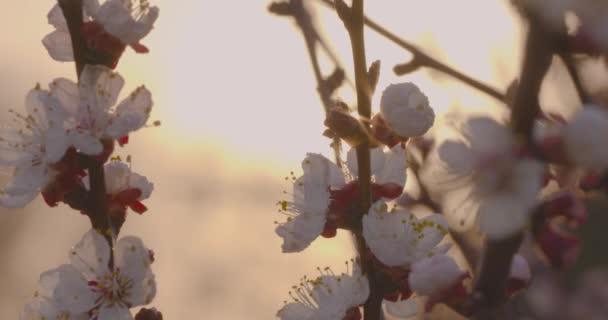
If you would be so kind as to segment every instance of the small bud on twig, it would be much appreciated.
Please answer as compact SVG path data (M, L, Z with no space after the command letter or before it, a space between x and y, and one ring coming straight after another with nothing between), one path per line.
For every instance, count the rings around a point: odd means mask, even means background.
M368 79L372 94L375 92L377 84L379 79L381 63L380 60L375 60L370 66L367 73Z

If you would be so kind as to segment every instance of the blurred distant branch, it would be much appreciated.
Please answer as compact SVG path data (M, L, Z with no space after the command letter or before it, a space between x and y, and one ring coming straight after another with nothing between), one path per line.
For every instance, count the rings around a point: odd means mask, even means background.
M576 90L580 100L584 104L591 103L591 98L584 88L577 69L572 56L567 52L563 51L559 51L558 55L564 64L571 78Z
M334 102L331 98L335 92L343 83L345 79L344 71L339 66L336 58L325 44L313 23L312 15L304 5L302 0L288 0L290 1L272 3L268 8L269 11L278 15L287 16L291 16L295 21L304 38L306 47L317 85L317 90L327 116L328 118L334 106ZM330 76L326 77L323 76L319 62L318 49L320 45L332 59L335 65L335 70ZM336 164L341 168L342 164L340 155L341 153L341 139L337 136L333 136L331 146L334 151L334 156Z
M505 95L496 89L486 84L450 67L425 53L416 46L399 37L374 21L368 17L364 17L364 21L365 25L387 39L391 41L400 47L410 52L413 56L412 60L407 63L398 65L394 67L394 71L397 75L401 75L415 71L422 67L427 67L444 73L468 85L473 88L490 96L502 102L506 100ZM335 6L334 1L330 0L318 0L328 6L333 8Z
M532 139L532 134L534 123L540 113L539 94L543 80L551 64L553 54L556 48L555 35L544 28L534 15L528 15L529 29L526 42L524 57L519 86L514 98L511 117L511 125L516 135L521 137L524 142L530 143ZM520 247L523 237L523 232L505 239L495 240L487 239L480 264L479 272L473 296L480 308L479 319L496 319L501 313L501 309L505 299L505 295L511 262L513 257Z

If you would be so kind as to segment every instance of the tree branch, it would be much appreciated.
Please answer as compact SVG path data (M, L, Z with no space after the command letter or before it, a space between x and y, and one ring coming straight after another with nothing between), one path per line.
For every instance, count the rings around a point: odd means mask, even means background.
M103 161L97 161L97 159L90 159L87 164L90 186L88 197L87 213L90 219L92 227L100 232L106 239L111 247L113 246L112 233L108 213L108 206ZM82 0L59 0L58 2L66 20L72 42L73 53L78 79L84 69L84 65L95 62L87 61L87 48L86 43L81 31L83 22L83 7ZM111 258L109 267L113 267L113 262ZM104 142L104 146L113 142Z
M317 48L319 44L328 52L334 62L336 70L341 70L337 63L337 59L330 53L328 48L324 46L318 32L313 24L311 14L303 4L302 0L289 0L286 2L272 3L269 7L269 11L274 13L293 17L304 39L307 51L313 72L317 85L317 91L324 108L327 118L333 106L332 95L337 88L331 88L328 81L323 77L319 61ZM342 168L341 151L341 141L339 137L335 136L332 140L331 146L333 150L335 163Z
M516 135L521 138L523 142L528 143L532 142L532 134L534 122L540 113L540 108L538 96L542 82L549 68L555 47L553 34L548 33L534 17L529 17L530 24L527 39L519 87L515 96L512 108L511 125ZM505 239L499 240L487 240L485 246L473 297L484 307L480 316L484 319L496 313L499 308L504 301L511 260L521 244L523 237L523 232Z
M364 36L364 0L353 0L350 9L342 0L338 0L335 7L348 32L350 37L355 73L355 81L357 93L357 109L364 125L368 130L371 117L371 96L372 92L368 76ZM366 244L361 232L362 226L357 226L354 232L363 272L368 275L370 287L370 295L364 306L364 320L378 320L382 318L381 311L383 296L382 287L372 261L368 256ZM371 205L371 175L370 142L365 142L356 147L358 167L358 177L360 189L360 216L366 215ZM358 224L361 224L361 219L358 219Z
M364 21L365 25L390 41L414 55L412 62L404 65L395 66L396 71L403 71L410 72L420 67L426 67L437 70L450 76L463 83L502 102L506 101L505 95L496 89L486 84L450 67L425 53L416 46L399 37L374 21L370 18L364 17ZM334 1L330 0L318 0L322 3L330 7L334 8Z

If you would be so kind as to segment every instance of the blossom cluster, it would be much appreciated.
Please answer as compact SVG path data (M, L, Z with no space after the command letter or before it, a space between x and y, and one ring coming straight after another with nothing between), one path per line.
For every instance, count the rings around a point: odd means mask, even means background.
M51 208L63 203L89 217L93 226L69 252L69 263L42 273L33 300L22 310L21 319L93 319L98 320L133 319L129 308L150 304L156 294L155 277L150 267L154 259L153 252L145 247L141 239L132 236L117 238L129 209L141 215L148 209L142 202L151 196L153 185L146 177L132 171L129 155L125 161L113 154L116 143L122 146L129 142L129 136L138 130L158 122L149 123L153 102L151 93L145 86L140 86L123 99L118 99L126 80L113 70L126 46L132 46L139 54L149 51L140 42L152 29L159 11L146 0L85 0L73 2L81 7L82 14L68 17L64 8L74 4L62 0L49 11L48 21L56 29L45 37L42 42L53 59L60 61L75 61L77 65L83 65L76 81L61 77L52 81L47 89L38 84L26 95L24 112L9 110L14 122L0 129L0 164L12 170L10 181L0 189L0 206L12 208L24 207L40 195ZM84 50L84 62L75 54L79 50ZM82 38L85 48L72 46Z
M318 237L333 238L337 229L347 230L364 239L367 261L355 260L352 274L335 275L322 273L320 278L313 280L304 279L291 294L293 301L286 304L276 315L282 319L307 319L352 320L361 319L360 308L369 297L369 280L361 265L370 264L388 280L390 289L382 293L386 311L395 317L406 318L431 309L436 303L463 304L468 294L469 271L462 270L448 253L451 245L445 238L450 228L454 229L452 212L434 213L422 217L412 205L411 197L404 189L407 180L408 150L414 148L434 123L435 116L428 99L414 83L402 83L388 86L382 95L379 113L374 116L373 134L385 145L376 145L369 149L371 176L370 192L373 204L363 215L358 210L361 188L356 147L352 147L346 154L346 160L335 163L319 154L309 153L302 162L303 175L297 177L293 174L285 179L292 183L292 192L284 192L290 199L279 201L279 212L287 217L284 222L277 222L276 232L283 240L282 250L286 253L299 252L305 249ZM517 255L512 265L509 289L513 292L526 286L530 278L530 271L526 259ZM479 186L484 192L470 201L487 201L493 191ZM524 170L522 176L526 179L535 179ZM494 183L489 176L483 180L488 184ZM463 159L466 165L475 166ZM512 188L519 193L518 185ZM522 202L521 207L530 205ZM459 150L465 146L455 146ZM486 127L494 125L483 123Z

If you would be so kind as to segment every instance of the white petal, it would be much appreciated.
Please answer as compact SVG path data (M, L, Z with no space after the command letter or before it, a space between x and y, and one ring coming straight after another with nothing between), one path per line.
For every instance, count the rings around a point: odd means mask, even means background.
M381 113L389 126L401 137L414 137L422 135L427 132L434 122L435 115L433 109L430 107L428 99L420 90L417 86L412 83L401 83L399 84L393 84L387 87L382 94L380 105Z
M277 312L277 316L282 320L312 320L312 315L313 317L315 311L301 303L295 302L291 303L287 304L281 309Z
M467 120L463 125L461 133L470 144L470 148L476 156L497 155L503 155L512 152L514 141L511 129L492 118L486 117L474 117Z
M114 254L115 260L115 264L119 271L119 277L131 282L133 286L130 291L130 295L122 298L123 300L130 303L132 307L150 303L155 296L156 292L156 284L154 279L154 275L151 271L150 266L151 263L149 251L140 239L136 237L129 236L121 238L116 245Z
M80 107L80 92L77 84L72 81L68 79L62 78L58 78L49 83L50 93L59 103L68 114L72 115L76 115L78 110Z
M345 183L344 175L341 169L335 164L320 154L308 153L305 159L302 163L302 167L305 175L308 181L319 181L333 189L337 189L343 187Z
M111 306L103 305L100 309L96 320L132 320L133 318L128 308L115 304Z
M385 300L383 301L385 306L386 312L390 315L397 318L401 319L405 319L413 317L417 315L422 312L422 305L418 297L411 297L411 298L404 300L393 302Z
M100 7L99 0L83 0L83 6L85 13L85 15L92 16L90 17L95 16Z
M453 259L446 255L436 255L431 257L422 259L412 265L412 269L408 277L410 288L419 295L430 295L437 291L454 285L463 273Z
M101 121L105 118L110 107L116 104L118 96L125 82L123 78L119 74L114 72L109 68L99 65L86 65L81 75L79 85L81 98L85 104L84 108L90 110L82 110L82 112L90 113L93 119Z
M67 22L65 18L61 9L58 4L55 4L52 8L47 15L48 23L55 27L58 30L67 32L68 30Z
M21 133L19 129L7 127L0 127L0 137L5 140L0 142L0 165L7 166L15 166L28 163L32 161L34 155L27 149L13 147L13 145L18 144L20 145L28 142L26 137Z
M483 199L479 208L479 225L481 230L491 239L503 239L515 234L524 229L528 221L529 215L528 208L523 206L517 196L507 193L503 193L487 197Z
M48 130L45 136L45 152L44 161L51 164L55 163L62 159L64 155L70 144L68 137L64 129L59 127L53 127Z
M38 165L33 167L20 167L16 169L11 180L0 193L0 206L12 208L19 208L24 206L33 200L44 186L48 183L50 176L46 167L42 165Z
M70 36L68 32L60 30L56 30L46 35L43 39L42 42L51 57L52 58L57 61L66 62L74 61L72 44Z
M344 184L344 177L340 169L330 161L321 155L309 153L302 163L304 174L295 181L293 185L293 196L295 205L301 213L321 215L325 215L327 211L329 203L330 189L342 187Z
M98 276L105 276L109 271L109 267L108 265L111 252L106 239L95 230L92 229L85 233L79 242L74 246L69 255L71 263L87 280L94 280Z
M126 44L133 44L138 42L152 30L154 23L158 17L159 11L157 7L151 7L140 17L137 20L132 17L132 13L125 5L122 0L107 0L99 9L95 18L99 22L103 25L105 30L119 39Z
M587 106L577 113L571 121L565 126L564 133L564 140L568 156L576 165L585 168L600 170L608 168L608 150L605 146L606 137L608 137L608 113L596 106Z
M44 285L48 286L54 284L53 298L61 308L75 314L81 313L85 313L92 309L96 304L96 300L100 297L100 293L95 293L89 285L88 287L88 281L82 277L81 273L73 265L61 265L60 267L46 272L41 275L40 286Z
M449 140L444 142L439 146L438 151L439 158L444 162L449 174L463 175L470 174L476 164L471 151L464 143Z
M427 254L440 243L447 233L448 227L447 223L445 219L442 215L438 214L433 214L419 220L419 223L422 223L421 232L421 239L419 235L416 251L418 257L422 257Z
M131 175L131 171L129 167L126 163L118 161L112 161L105 165L106 190L108 194L116 194L129 188L129 180Z
M327 218L323 215L301 214L282 224L279 224L275 230L276 234L283 238L282 249L284 253L299 252L308 247L312 241L316 239L322 232Z
M397 184L401 186L405 186L406 178L407 161L406 158L405 150L402 146L398 144L391 149L386 155L386 159L383 168L375 177L375 182L380 184L393 183Z
M384 167L386 160L386 156L383 151L383 147L378 147L370 150L370 161L371 159L370 167L372 175L377 175L381 173ZM347 154L347 165L350 172L353 177L358 177L358 165L357 161L356 148L351 148Z
M51 96L49 92L45 90L33 89L28 92L25 101L25 108L27 113L30 117L31 126L36 128L36 131L43 131L38 134L44 134L43 130L51 127L62 128L65 120L67 118L67 114L60 104L58 100Z
M363 216L363 235L369 247L374 255L384 264L388 266L403 266L408 264L415 253L414 248L412 245L416 241L416 235L411 224L416 221L414 216L405 210L387 211L387 204L381 200L373 204L370 209L368 214Z
M527 261L522 255L516 254L513 258L510 269L510 278L518 279L526 282L530 281L532 276L530 267Z
M154 184L150 182L149 182L147 178L134 172L132 172L129 184L131 188L139 189L142 193L138 200L141 201L146 199L149 198L154 188Z
M81 152L88 155L99 155L103 150L103 145L98 138L93 136L89 133L78 130L79 131L70 131L68 134L69 143Z
M24 307L24 309L20 315L20 320L33 320L54 319L58 317L61 312L57 306L50 300L45 298L39 298L34 298L34 299Z
M151 92L142 86L135 90L129 97L125 99L117 106L110 124L106 131L107 135L116 139L120 138L130 133L139 129L145 125L150 115L153 103L151 97Z

